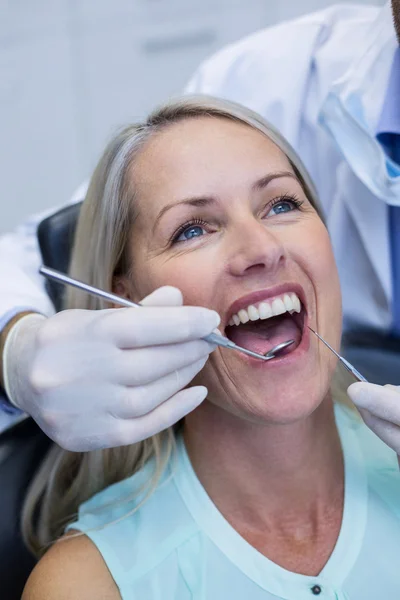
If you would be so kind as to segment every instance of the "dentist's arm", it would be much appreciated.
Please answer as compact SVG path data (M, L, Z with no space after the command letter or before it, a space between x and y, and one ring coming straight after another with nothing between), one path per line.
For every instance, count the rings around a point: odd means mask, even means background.
M49 316L54 314L54 308L45 288L45 281L38 271L41 263L41 259L37 236L37 228L42 220L60 208L60 206L31 216L13 231L0 235L0 334L3 333L3 338L12 321L19 318L23 312L34 312ZM67 204L73 204L82 200L86 192L87 184L85 183L80 186Z
M45 288L44 283L44 278L39 275L38 271L41 261L37 235L37 227L42 220L58 209L54 208L31 216L13 231L0 235L0 388L4 389L3 356L3 351L6 339L10 330L17 321L29 313L37 313L47 316L54 315L54 308ZM82 200L86 193L87 183L85 182L78 188L68 204L73 204Z
M53 315L55 311L44 284L44 278L40 276L38 271L41 264L41 259L37 235L37 229L40 222L60 208L58 207L32 215L13 231L0 235L0 387L4 389L3 366L3 349L8 332L17 321L28 313L37 313L47 316ZM77 189L70 200L66 205L81 202L86 193L88 183L84 182Z
M54 308L46 292L43 279L38 272L40 264L40 254L37 239L37 226L45 215L39 214L33 216L13 232L0 235L0 387L4 389L3 356L4 345L11 329L21 318L30 313L40 313L47 316L54 314Z
M348 394L350 398L359 410L363 419L369 428L392 449L398 454L400 462L400 387L389 385L382 386L370 383L354 383L348 389Z

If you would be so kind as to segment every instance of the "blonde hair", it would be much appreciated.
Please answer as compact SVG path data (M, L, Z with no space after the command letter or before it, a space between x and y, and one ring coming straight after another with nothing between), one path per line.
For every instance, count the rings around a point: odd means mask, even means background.
M184 119L204 117L228 119L251 127L263 133L282 150L290 162L308 198L322 219L323 215L312 180L296 153L278 131L257 114L238 104L207 96L187 96L167 103L151 113L144 123L128 126L115 136L107 146L93 174L86 198L81 209L69 271L72 276L106 290L112 290L113 277L129 272L130 262L127 249L135 217L135 192L133 178L129 176L135 165L135 159L149 140L164 128ZM75 518L79 505L104 488L137 472L152 458L155 462L154 474L147 486L147 497L154 490L174 448L175 426L143 441L128 446L81 453L65 451L54 445L41 466L30 487L23 510L22 528L25 542L35 554L40 555L49 544L62 534L66 524ZM97 309L107 308L105 301L69 287L66 299L66 308Z

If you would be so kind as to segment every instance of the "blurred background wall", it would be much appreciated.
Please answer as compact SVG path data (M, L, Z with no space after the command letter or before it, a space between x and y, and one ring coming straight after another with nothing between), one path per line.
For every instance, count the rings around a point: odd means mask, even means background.
M29 215L66 202L80 183L88 177L106 141L117 127L145 115L150 108L170 95L179 93L199 63L222 46L267 25L334 4L329 0L0 0L0 233L12 228ZM385 0L357 0L365 4L383 4Z

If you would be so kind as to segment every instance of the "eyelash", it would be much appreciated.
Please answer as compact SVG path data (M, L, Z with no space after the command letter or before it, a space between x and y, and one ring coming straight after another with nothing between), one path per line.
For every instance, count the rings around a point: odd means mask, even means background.
M200 226L204 227L208 225L208 223L202 219L198 218L194 218L182 224L173 234L170 239L170 243L173 244L182 243L177 241L177 239L187 228L195 226ZM296 209L300 209L304 202L298 199L297 195L285 194L278 197L269 202L265 208L268 207L270 211L274 206L283 202L288 202L292 204Z

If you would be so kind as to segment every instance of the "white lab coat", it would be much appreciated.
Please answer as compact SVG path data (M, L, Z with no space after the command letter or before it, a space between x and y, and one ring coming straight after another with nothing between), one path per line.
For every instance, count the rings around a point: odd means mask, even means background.
M333 114L325 116L331 130L335 131L347 154L352 154L347 147L350 139L358 148L353 157L343 158L344 149L338 147L320 121L330 92L338 89L345 100L349 92L355 91L363 104L367 136L373 138L385 93L396 42L389 2L384 8L340 5L260 31L224 49L200 66L187 88L187 92L213 94L239 102L259 112L277 127L300 154L316 183L326 215L340 274L343 296L345 329L366 325L388 331L391 324L391 272L389 240L385 191L377 184L366 181L365 173L375 173L384 163L384 156L380 147L364 152L368 145L355 134L352 118L343 115L332 100ZM49 315L53 310L37 272L39 258L36 237L37 217L17 233L4 236L0 241L0 316L5 314L16 306L31 307ZM400 189L390 181L389 202L400 204ZM385 183L381 168L380 184Z

